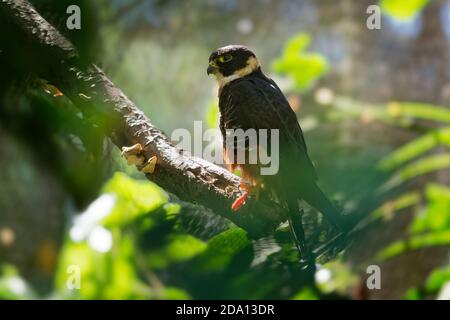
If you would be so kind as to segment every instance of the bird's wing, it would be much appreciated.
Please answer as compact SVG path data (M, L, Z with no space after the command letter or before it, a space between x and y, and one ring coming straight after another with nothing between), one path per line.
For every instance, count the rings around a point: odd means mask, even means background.
M221 112L223 117L224 127L229 129L240 128L245 130L250 128L259 129L279 129L280 137L280 152L293 159L290 159L298 165L305 166L307 168L301 168L307 170L316 178L314 167L308 155L304 137L296 116L280 89L274 83L255 77L247 77L233 82L226 86L222 92L221 99Z

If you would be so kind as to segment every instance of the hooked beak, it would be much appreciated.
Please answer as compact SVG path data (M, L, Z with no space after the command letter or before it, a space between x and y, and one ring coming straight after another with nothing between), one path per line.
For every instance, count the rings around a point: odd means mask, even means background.
M214 74L218 69L217 67L211 64L210 64L207 69L207 75Z

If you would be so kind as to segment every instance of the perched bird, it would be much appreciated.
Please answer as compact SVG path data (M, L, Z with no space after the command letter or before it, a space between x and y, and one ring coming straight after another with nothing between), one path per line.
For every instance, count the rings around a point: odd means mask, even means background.
M239 167L242 181L241 187L245 193L232 204L233 210L239 210L240 206L244 205L249 194L258 194L261 190L274 197L288 210L290 231L303 260L314 259L306 245L298 200L303 200L319 211L337 228L344 229L340 213L320 189L316 182L317 178L315 169L307 153L307 148L303 134L295 113L291 108L286 98L275 82L263 73L259 62L255 54L249 48L239 45L229 45L216 50L210 55L207 75L213 74L218 82L219 90L220 127L224 143L225 160L232 171ZM230 157L239 147L234 143L232 151L226 141L228 131L238 129L246 130L251 129L278 129L279 135L279 171L273 175L260 175L261 164L237 163L235 157ZM248 153L251 147L246 140L244 147Z

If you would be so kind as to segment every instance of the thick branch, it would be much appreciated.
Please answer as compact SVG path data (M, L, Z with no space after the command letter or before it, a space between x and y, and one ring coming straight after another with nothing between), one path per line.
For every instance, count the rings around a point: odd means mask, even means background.
M21 34L20 41L32 48L29 59L42 58L42 63L37 71L45 78L61 89L66 96L83 112L84 117L104 128L106 133L119 148L139 143L144 146L146 159L156 155L158 161L154 172L146 177L183 200L208 207L218 214L232 221L237 225L247 230L250 236L259 237L272 231L287 217L285 212L278 204L271 202L267 203L250 199L244 207L237 213L232 212L230 207L233 200L240 194L239 185L239 178L226 170L204 160L186 155L183 151L175 148L162 131L153 126L144 113L117 88L97 66L90 64L84 64L72 44L36 12L29 2L22 0L1 0L0 5L0 19L8 19L15 29Z

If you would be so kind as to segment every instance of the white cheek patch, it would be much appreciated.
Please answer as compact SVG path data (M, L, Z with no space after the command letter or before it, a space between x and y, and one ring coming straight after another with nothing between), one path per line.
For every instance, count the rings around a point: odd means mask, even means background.
M241 77L241 76L235 74L225 77L221 76L223 75L217 75L216 77L220 88L224 86L230 82L237 79Z
M260 65L256 57L250 57L247 62L247 64L245 67L234 72L232 75L224 77L224 76L220 74L216 74L216 78L219 85L219 90L229 83L230 82L248 75L250 74L259 68L260 68Z

